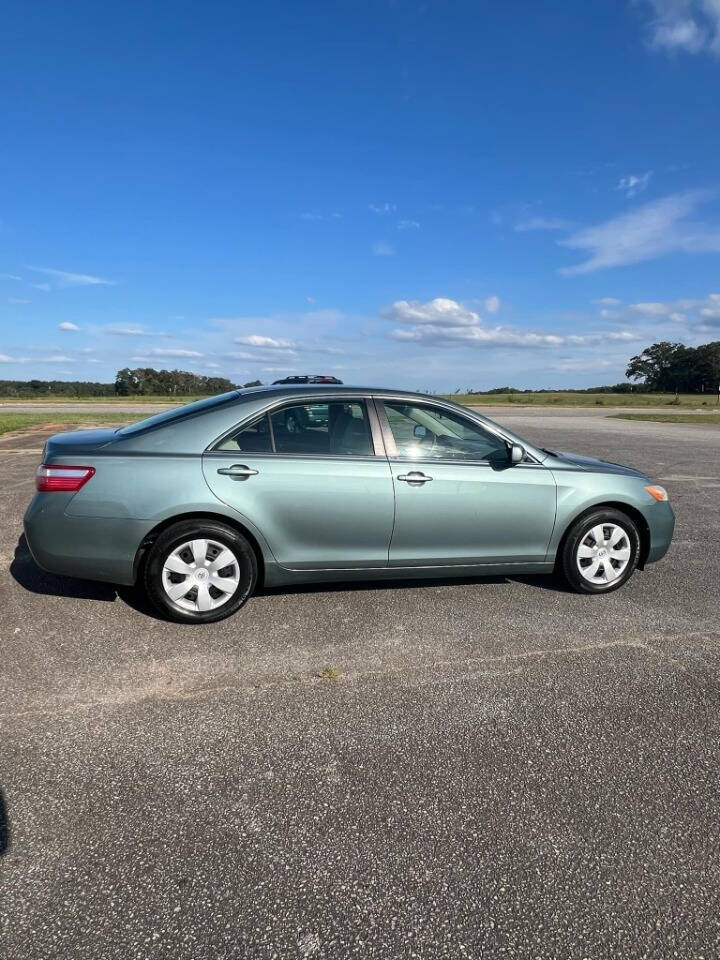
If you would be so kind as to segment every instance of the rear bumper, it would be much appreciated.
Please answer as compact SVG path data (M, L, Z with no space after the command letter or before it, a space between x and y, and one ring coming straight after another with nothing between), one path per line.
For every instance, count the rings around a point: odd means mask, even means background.
M134 563L138 548L153 524L148 521L67 516L64 511L73 494L51 493L47 494L37 493L31 502L24 516L24 530L29 549L35 562L44 570L56 574L132 586L135 579Z
M667 552L671 543L675 524L675 516L671 506L667 501L653 503L642 512L647 522L650 536L649 549L646 561L648 563L655 562L663 558Z

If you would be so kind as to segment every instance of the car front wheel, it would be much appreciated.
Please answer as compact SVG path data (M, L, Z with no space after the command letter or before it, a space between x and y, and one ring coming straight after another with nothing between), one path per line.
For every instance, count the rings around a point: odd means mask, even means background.
M176 523L161 533L150 549L144 569L144 584L147 595L159 612L174 621L203 623L221 620L233 614L243 605L254 589L257 578L257 561L250 543L237 531L223 523L207 520L189 520Z
M562 571L568 584L577 592L589 594L607 593L617 589L629 580L637 565L640 553L640 537L635 524L625 513L607 507L583 516L573 525L566 537L560 559Z

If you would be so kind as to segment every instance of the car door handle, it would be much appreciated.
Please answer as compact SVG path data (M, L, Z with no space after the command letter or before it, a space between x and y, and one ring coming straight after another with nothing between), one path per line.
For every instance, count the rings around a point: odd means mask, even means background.
M217 469L217 474L226 475L236 479L243 479L248 477L257 475L259 471L255 469L250 468L245 465L233 465L229 467Z
M412 471L407 474L397 476L396 479L405 482L422 484L434 479L430 476L418 471Z

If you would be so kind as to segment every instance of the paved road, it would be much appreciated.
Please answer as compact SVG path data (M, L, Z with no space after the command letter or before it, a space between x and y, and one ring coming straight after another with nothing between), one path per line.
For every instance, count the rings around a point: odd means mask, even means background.
M62 958L426 958L709 958L720 955L720 697L720 545L720 433L709 429L522 414L504 419L535 442L650 467L671 491L679 522L669 556L608 598L578 598L538 578L307 589L256 596L236 618L208 628L181 627L155 620L132 592L40 574L18 542L36 456L28 452L0 458L1 605L0 774L9 828L0 831L0 937L14 960Z
M480 405L471 408L499 420L506 416L515 416L519 411L534 416L536 412L548 417L606 417L616 413L695 414L717 414L720 409L711 399L708 406L703 406L699 403L697 407L649 407L645 406L629 407L592 406L588 407L566 406L549 406L539 407L531 405L524 406L520 404ZM11 413L79 412L88 413L137 413L139 417L144 414L150 414L171 408L178 404L170 402L104 402L99 401L85 402L80 401L63 403L52 402L44 403L37 402L27 403L0 402L0 412Z

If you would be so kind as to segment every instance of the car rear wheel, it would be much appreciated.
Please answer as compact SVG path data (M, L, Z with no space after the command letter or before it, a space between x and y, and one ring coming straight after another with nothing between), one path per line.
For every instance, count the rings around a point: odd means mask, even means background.
M608 508L595 511L579 519L570 530L565 540L560 560L563 573L568 584L577 592L591 594L607 593L617 589L629 580L637 565L640 552L640 537L635 523L625 514L617 510Z
M214 622L232 615L243 605L253 590L257 579L257 561L250 543L234 529L219 522L207 520L189 520L180 522L162 532L150 549L144 569L144 582L147 595L155 607L165 616L178 622Z

